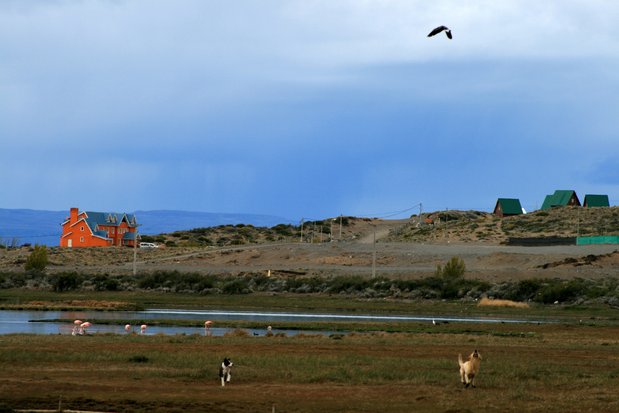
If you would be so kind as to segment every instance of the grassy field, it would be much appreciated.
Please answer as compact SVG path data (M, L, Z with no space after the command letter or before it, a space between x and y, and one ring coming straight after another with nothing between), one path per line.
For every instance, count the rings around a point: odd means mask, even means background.
M538 411L553 412L589 411L619 412L619 326L508 324L486 325L454 324L437 325L432 331L412 333L361 333L338 336L253 337L237 333L223 337L183 336L96 335L79 337L55 335L9 335L0 337L0 407L7 409L56 409L60 402L63 409L138 412L191 412L195 411L238 412L394 412ZM459 382L457 353L468 353L477 348L483 355L482 369L475 388L464 389ZM217 371L220 361L227 355L235 362L232 382L223 389L218 382Z
M238 328L222 338L197 335L152 336L99 334L85 336L53 335L0 335L0 412L23 409L67 409L106 412L372 412L467 412L482 411L511 412L532 411L559 412L584 411L619 412L619 321L617 309L608 306L558 305L532 304L519 307L480 306L474 301L363 299L340 295L283 294L213 295L116 292L60 292L21 290L0 290L0 305L4 308L44 309L107 308L114 302L122 308L184 308L322 312L348 314L399 314L439 316L501 317L513 319L554 321L550 323L466 323L394 322L280 323L277 328L315 329L332 331L345 330L348 334L256 337L242 329L262 326L246 322L224 322L217 325ZM464 389L459 382L457 356L478 349L484 358L476 389ZM226 355L235 362L231 385L221 388L217 375L219 363ZM201 326L203 320L157 320L161 323Z

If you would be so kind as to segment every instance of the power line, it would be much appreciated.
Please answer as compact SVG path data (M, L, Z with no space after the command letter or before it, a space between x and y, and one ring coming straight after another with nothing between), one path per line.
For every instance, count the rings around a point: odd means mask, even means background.
M378 213L370 214L358 214L361 216L380 218L386 218L396 216L420 207L423 204L420 202L412 206L402 210L396 211Z

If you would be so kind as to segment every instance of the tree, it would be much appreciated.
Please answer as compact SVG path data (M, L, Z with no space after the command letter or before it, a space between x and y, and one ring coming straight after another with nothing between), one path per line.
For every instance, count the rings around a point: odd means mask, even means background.
M442 277L446 280L455 280L463 277L466 269L464 262L461 258L457 257L452 257L442 268L441 265L437 265L436 276Z
M25 264L25 270L28 271L44 272L46 267L48 264L48 257L47 250L46 246L42 245L35 245L34 248L28 257Z

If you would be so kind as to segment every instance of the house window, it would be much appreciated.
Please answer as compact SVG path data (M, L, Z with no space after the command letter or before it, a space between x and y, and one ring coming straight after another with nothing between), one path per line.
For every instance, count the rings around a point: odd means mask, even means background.
M81 232L84 232L84 226L81 226L80 229Z
M84 237L80 237L80 242L83 243L84 243Z

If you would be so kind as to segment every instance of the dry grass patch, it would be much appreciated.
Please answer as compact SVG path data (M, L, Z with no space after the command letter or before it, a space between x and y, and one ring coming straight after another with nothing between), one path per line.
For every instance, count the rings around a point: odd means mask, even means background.
M497 307L502 307L523 308L529 308L528 303L502 299L495 299L483 298L479 301L478 306Z
M43 301L39 300L34 300L18 304L6 304L1 307L8 310L14 309L21 310L56 310L79 309L99 310L104 311L126 310L135 309L136 305L132 303L121 301L84 300Z

